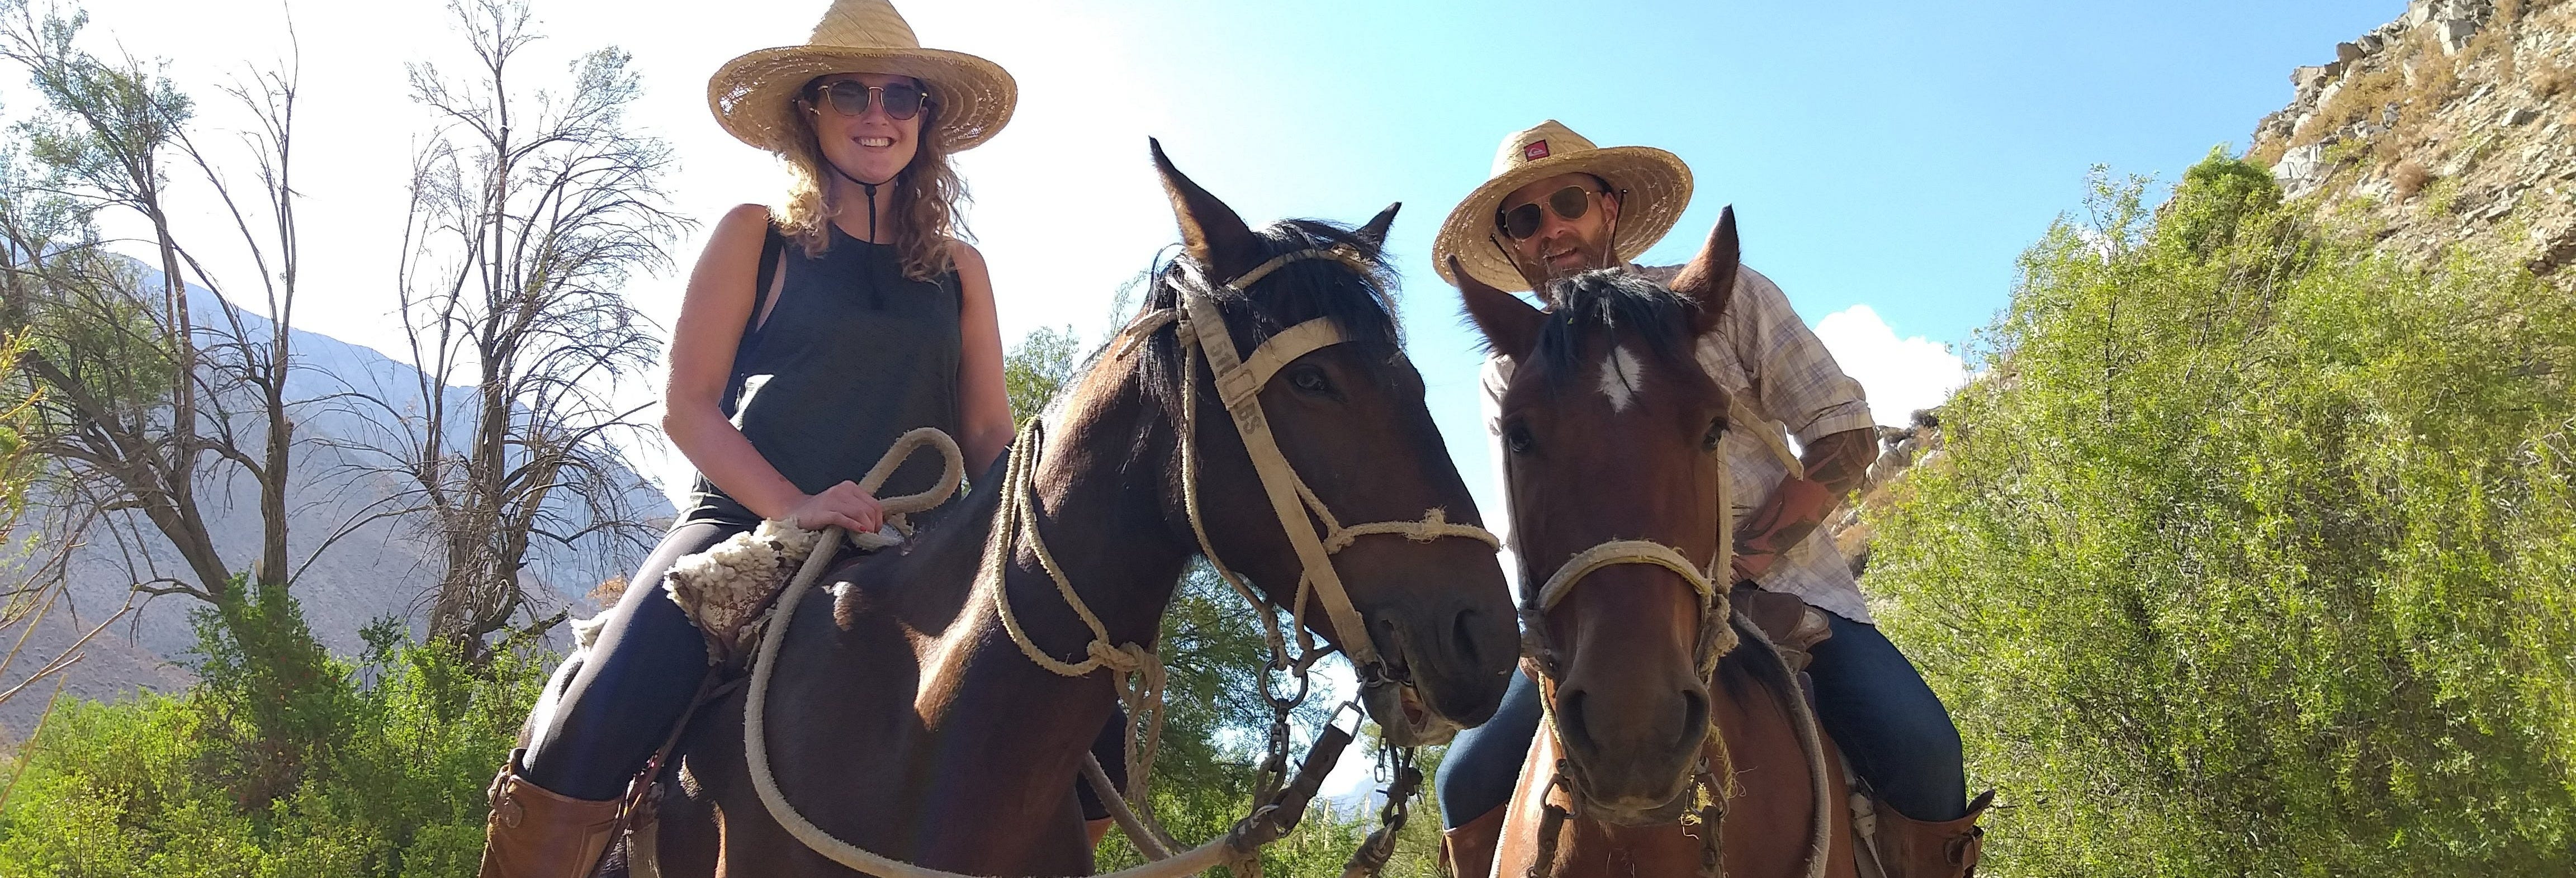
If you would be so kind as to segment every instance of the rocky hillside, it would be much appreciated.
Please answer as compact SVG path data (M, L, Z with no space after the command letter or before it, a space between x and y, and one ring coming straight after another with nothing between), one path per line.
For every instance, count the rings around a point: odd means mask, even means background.
M2289 197L2316 197L2322 215L2380 234L2383 248L2412 258L2430 257L2452 243L2497 250L2547 276L2576 263L2576 3L2565 0L2414 0L2401 18L2335 47L2332 62L2293 70L2294 100L2256 125L2250 154L2271 167Z
M2382 249L2410 259L2432 259L2453 244L2492 251L2520 261L2534 273L2568 283L2576 268L2576 0L2414 0L2400 18L2334 48L2334 61L2292 71L2293 101L2257 123L2249 156L2269 167L2289 198L2313 198L2320 218L2378 235ZM1889 483L1938 447L1937 414L1921 411L1909 428L1880 428L1885 452L1869 473L1861 505L1884 503ZM1837 515L1827 526L1857 574L1867 566L1871 533L1861 509Z

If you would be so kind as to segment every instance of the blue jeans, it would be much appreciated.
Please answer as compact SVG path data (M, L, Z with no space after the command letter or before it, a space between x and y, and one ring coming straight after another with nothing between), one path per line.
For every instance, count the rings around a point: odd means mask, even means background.
M693 522L672 529L638 569L618 603L606 612L606 623L591 651L569 655L540 699L524 764L526 779L546 789L579 799L606 800L619 797L686 711L707 671L705 639L683 610L664 593L664 579L670 567L682 557L704 551L751 526L737 523ZM1124 786L1126 773L1123 741L1124 713L1113 714L1091 748L1113 783ZM1075 781L1087 819L1104 819L1109 815L1085 782Z
M1815 647L1811 667L1818 719L1871 788L1904 816L1936 823L1965 816L1966 795L1960 738L1946 710L1909 661L1875 627L1827 613L1832 636ZM1458 733L1443 759L1436 783L1445 828L1455 828L1508 803L1541 717L1537 687L1526 675L1516 673L1494 718L1482 726Z

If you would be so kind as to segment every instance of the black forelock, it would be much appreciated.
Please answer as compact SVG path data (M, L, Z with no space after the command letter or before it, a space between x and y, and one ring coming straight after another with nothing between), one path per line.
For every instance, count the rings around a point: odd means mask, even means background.
M1233 278L1207 278L1185 255L1166 261L1153 270L1142 313L1178 308L1180 291L1185 287L1212 298L1236 332L1239 353L1248 357L1255 346L1279 331L1317 317L1331 317L1368 358L1391 361L1401 353L1401 338L1393 301L1395 277L1380 248L1344 225L1318 220L1292 218L1253 231L1263 260L1302 250L1345 246L1359 254L1371 270L1358 273L1341 260L1315 259L1290 263L1266 275L1245 292L1223 286ZM1181 358L1175 329L1168 327L1156 331L1140 348L1138 374L1145 395L1177 422L1181 414Z
M1643 337L1652 357L1661 364L1695 366L1691 334L1694 316L1701 308L1699 302L1625 269L1602 269L1551 282L1546 299L1557 303L1543 325L1532 356L1555 381L1577 373L1584 340L1596 331L1614 339L1623 331Z

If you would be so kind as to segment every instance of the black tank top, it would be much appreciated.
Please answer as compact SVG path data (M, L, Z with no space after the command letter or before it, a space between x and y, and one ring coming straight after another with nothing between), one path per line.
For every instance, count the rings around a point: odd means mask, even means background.
M961 289L953 269L925 282L904 277L894 247L857 240L833 225L830 246L820 257L807 258L800 246L787 246L777 303L757 329L744 337L736 368L746 377L734 422L766 461L805 494L817 493L840 482L860 480L902 433L927 425L960 436ZM749 525L760 519L701 475L678 522L719 521ZM940 469L937 454L925 451L908 460L878 492L880 497L915 493L935 485ZM917 525L937 516L915 515Z

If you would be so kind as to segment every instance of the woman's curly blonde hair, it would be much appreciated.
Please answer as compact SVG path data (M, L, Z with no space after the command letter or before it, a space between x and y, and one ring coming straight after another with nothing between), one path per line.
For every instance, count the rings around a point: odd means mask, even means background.
M952 242L971 240L960 214L960 206L969 200L964 183L950 162L951 152L938 122L939 106L929 102L921 112L919 146L913 159L888 185L895 187L890 215L879 218L892 230L890 245L894 248L905 277L915 280L930 280L953 269ZM783 235L799 244L809 258L823 254L830 244L829 226L845 207L828 199L829 178L835 173L822 153L807 111L795 114L801 122L790 149L783 153L791 174L789 198L777 222ZM798 102L811 107L810 98L798 98Z

